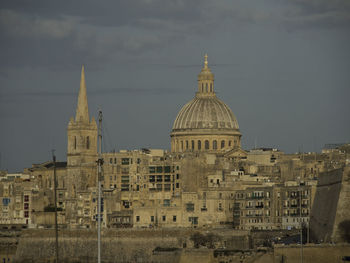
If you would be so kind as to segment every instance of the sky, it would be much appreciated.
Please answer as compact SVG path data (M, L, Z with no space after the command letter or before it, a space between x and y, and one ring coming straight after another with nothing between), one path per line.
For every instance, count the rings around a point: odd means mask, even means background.
M208 54L209 67L215 75L215 92L233 111L238 121L242 135L242 147L247 150L256 147L275 147L287 153L320 151L326 143L350 143L350 0L234 0L211 1L207 0L141 0L125 1L117 0L103 1L81 0L67 1L29 0L2 0L0 6L0 169L12 172L19 172L35 163L40 163L51 159L51 150L55 149L58 160L65 161L67 144L66 131L70 117L74 116L79 88L81 66L85 65L85 72L90 115L97 117L99 108L103 113L103 150L107 152L112 150L150 148L170 149L170 134L173 122L182 106L193 98L197 87L197 76L203 66L204 54Z

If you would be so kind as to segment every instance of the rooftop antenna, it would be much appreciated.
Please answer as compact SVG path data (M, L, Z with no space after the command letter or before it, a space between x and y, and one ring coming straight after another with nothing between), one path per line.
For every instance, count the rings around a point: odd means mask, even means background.
M257 136L255 136L255 144L254 149L257 149Z
M56 168L56 160L55 151L56 150L52 149L53 166L54 184L54 202L55 220L55 245L56 263L60 262L59 261L59 257L58 244L58 231L57 212L57 187Z
M98 179L97 177L98 183L98 206L97 204L98 212L97 216L98 222L98 263L101 263L101 190L102 170L103 161L102 156L102 112L100 109L98 115L99 117L98 122L99 120L98 131L98 139L99 143L98 154L98 161L97 159L98 167Z

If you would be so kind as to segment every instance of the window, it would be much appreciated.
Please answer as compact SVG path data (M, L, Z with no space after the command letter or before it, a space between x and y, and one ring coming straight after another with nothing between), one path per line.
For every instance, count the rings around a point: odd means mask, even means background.
M208 83L206 83L206 92L208 92Z
M198 150L201 150L201 142L202 141L198 140Z
M205 149L208 150L209 148L209 141L207 140L205 140Z
M193 212L194 210L194 204L192 203L186 203L186 211L189 212Z
M89 149L90 145L89 136L87 136L86 143L86 148Z
M210 92L213 92L213 84L211 82L210 87Z
M186 139L186 150L190 149L189 148L189 143Z
M161 166L157 166L156 171L158 173L162 173L163 171L163 167Z
M219 203L218 208L219 211L222 211L222 203Z
M165 166L164 169L165 174L166 173L170 173L171 171L170 166Z
M176 174L176 179L179 180L180 175L178 174Z
M27 218L29 217L29 211L24 211L24 217Z
M166 216L162 216L162 221L165 222L166 220Z
M216 150L217 148L217 141L215 139L213 142L213 149Z
M179 188L179 183L176 183L176 188Z
M130 161L129 158L122 158L122 165L129 165Z
M195 143L193 139L191 142L191 148L193 151L195 147Z
M164 178L164 182L170 182L171 180L170 175L165 175Z
M24 203L24 209L27 210L29 209L29 204L28 203Z
M177 219L175 214L173 217L173 222L176 222L176 218Z
M171 184L164 184L164 190L166 191L170 191L171 189Z
M149 169L149 173L155 173L156 169L156 167L152 166L150 166Z
M110 158L110 164L112 164L113 160L114 159Z
M140 222L140 216L136 216L136 222Z
M114 164L118 163L117 162L117 159L115 157L114 159Z
M154 216L151 216L151 222L154 222Z
M75 135L74 137L74 149L76 149L77 145L77 140Z
M155 182L155 176L153 175L152 174L149 178L149 182Z
M181 141L181 151L183 151L183 141Z
M170 205L170 199L164 199L163 202L163 206L165 207L169 207Z
M190 221L192 225L198 225L198 217L189 217L189 223Z
M162 179L162 175L157 175L157 182L162 182L163 180Z
M29 202L29 195L24 195L24 200L25 202Z
M223 139L221 142L221 148L222 150L225 146L225 141Z
M229 147L233 146L232 145L232 141L230 139L229 143Z

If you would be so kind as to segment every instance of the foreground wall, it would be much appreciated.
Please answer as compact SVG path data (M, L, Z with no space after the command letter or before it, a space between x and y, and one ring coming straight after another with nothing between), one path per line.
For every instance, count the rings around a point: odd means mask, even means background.
M213 249L202 248L205 252L200 252L201 249L193 249L194 243L191 238L195 233L207 236L209 231L197 231L193 229L164 229L160 230L150 229L131 230L129 229L122 229L120 230L110 230L102 232L102 252L101 256L102 262L185 262L193 256L203 258L202 262L212 262ZM96 262L97 256L97 235L95 231L83 230L85 231L59 231L59 251L61 262ZM54 259L55 253L55 240L54 231L50 230L28 230L23 232L20 238L15 257L15 262L19 263L30 262L47 262ZM222 230L215 231L211 230L210 233L214 233L215 247L221 247L225 244L233 249L249 249L250 242L246 232L227 230L222 235ZM197 253L184 254L187 248Z
M350 244L336 244L338 245L322 244L317 245L313 244L303 246L303 262L313 262L322 263L339 262L343 262L342 259L345 256L350 256ZM297 263L301 262L301 250L300 246L286 246L280 245L274 247L274 262L277 263L281 262L286 263Z

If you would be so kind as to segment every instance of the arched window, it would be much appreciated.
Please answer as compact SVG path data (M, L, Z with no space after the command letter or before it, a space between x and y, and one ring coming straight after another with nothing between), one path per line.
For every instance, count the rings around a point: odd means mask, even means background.
M208 150L209 148L209 141L207 140L205 140L205 149Z
M202 141L198 140L198 150L201 150L201 142Z
M183 151L183 141L181 141L181 151Z
M195 147L195 143L193 139L191 142L191 148L193 151Z
M86 143L86 148L89 149L90 145L89 136L87 136Z
M229 143L229 147L233 146L232 145L232 141L230 139Z
M186 150L190 149L189 148L189 143L187 139L186 141Z
M221 148L222 150L225 146L225 141L223 139L221 142Z
M77 145L77 140L75 135L74 137L74 149L76 149Z
M212 86L213 84L211 82L210 87L210 92L213 92L213 87Z
M213 149L216 150L217 148L217 141L215 139L213 142Z
M206 83L206 91L208 94L208 83Z

